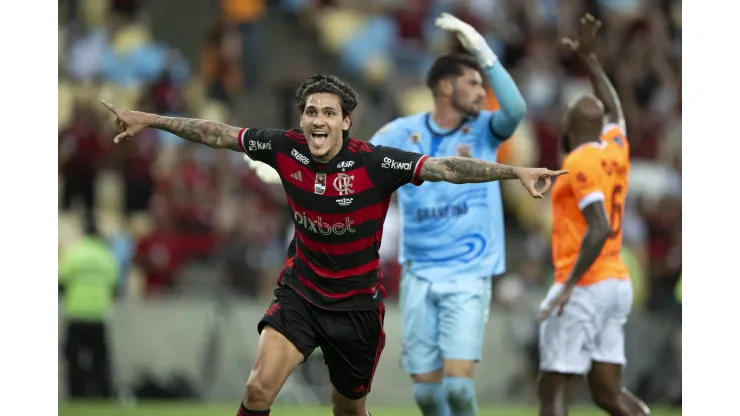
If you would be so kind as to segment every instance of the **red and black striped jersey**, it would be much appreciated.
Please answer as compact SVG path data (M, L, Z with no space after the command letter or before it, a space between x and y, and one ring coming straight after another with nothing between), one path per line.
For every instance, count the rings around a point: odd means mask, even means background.
M316 306L332 310L367 310L375 308L385 296L380 270L379 251L384 223L392 193L409 182L420 186L419 172L427 156L390 147L376 146L353 138L345 139L341 151L327 164L319 164L311 158L307 142L302 132L297 130L251 129L241 129L238 144L251 159L269 164L279 173L293 217L295 233L278 283L291 287Z

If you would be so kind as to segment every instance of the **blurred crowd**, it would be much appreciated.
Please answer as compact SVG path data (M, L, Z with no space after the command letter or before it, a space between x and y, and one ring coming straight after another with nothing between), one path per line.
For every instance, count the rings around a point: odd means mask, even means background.
M124 280L134 273L146 294L177 290L179 276L191 262L217 267L226 284L249 296L261 292L260 287L271 285L290 226L278 191L259 183L237 156L198 148L168 134L151 130L138 139L113 148L113 122L96 100L107 97L120 106L173 115L234 120L239 97L249 95L260 82L261 42L267 29L262 21L269 7L264 1L224 0L205 34L199 61L188 62L175 47L153 39L147 12L135 0L114 0L109 2L65 2L60 25L60 73L59 153L62 214L93 213L114 240ZM670 303L681 268L681 170L680 1L521 1L373 1L279 1L284 18L302 23L317 45L338 62L338 69L357 79L372 96L369 105L393 109L391 116L429 109L432 101L423 86L424 71L436 54L458 47L453 38L433 29L433 19L442 11L451 11L483 32L508 70L514 75L529 105L528 118L501 152L502 161L552 167L558 166L558 133L564 105L577 92L589 87L584 71L558 43L560 36L573 36L577 17L589 9L604 21L600 57L620 93L627 118L635 168L625 221L626 255L640 284L640 300L648 299L658 308ZM543 286L547 280L547 236L549 220L541 208L507 186L506 195L511 241L528 248L511 254L509 283L501 282L500 297L508 302L518 286ZM396 242L388 242L384 260L391 278ZM290 122L290 89L274 112L287 111L280 119ZM397 219L391 218L388 228L395 228Z
M297 124L292 95L302 69L291 70L291 82L264 72L272 54L264 49L292 44L271 45L267 14L303 31L315 48L301 57L309 67L327 68L316 61L332 60L334 70L350 79L367 98L357 116L365 122L353 134L366 138L392 117L431 109L431 97L423 86L424 72L437 54L459 47L453 37L434 28L433 19L443 11L453 12L483 33L518 84L528 103L528 116L514 136L501 150L500 161L555 168L559 164L558 139L564 106L576 94L590 87L584 71L559 43L561 36L575 36L577 17L589 10L603 20L599 56L618 90L626 113L634 167L625 221L625 253L637 282L638 301L660 308L670 307L681 267L681 3L676 1L602 0L598 1L511 0L307 1L221 0L206 23L196 55L188 59L175 46L154 38L152 14L137 0L60 1L59 91L60 247L74 240L83 215L94 215L112 241L121 267L121 280L134 293L166 293L210 283L249 296L264 294L272 286L291 227L280 190L260 183L238 155L197 147L161 131L147 130L139 139L113 146L114 120L98 102L101 97L121 107L166 114L244 123L267 83L277 98L271 112L275 121ZM510 247L509 276L498 283L501 305L511 304L530 287L543 289L549 280L549 210L523 196L516 187L505 187ZM392 210L383 254L390 286L394 286L397 220ZM212 279L214 267L221 279Z
M231 52L219 46L214 57L213 43L220 33L209 33L202 45L202 62L189 62L177 48L153 38L151 18L139 1L60 1L59 102L60 251L75 242L87 217L94 216L110 242L120 268L121 293L132 296L177 292L180 286L197 293L205 285L215 288L229 288L240 294L255 296L262 285L263 273L273 279L282 262L282 241L274 237L281 234L286 223L277 194L254 177L238 155L200 148L165 132L147 130L136 140L114 146L112 140L115 135L112 115L98 103L103 98L121 107L174 116L192 116L228 122L232 119L223 90L236 91L242 84L242 71L228 79L235 79L237 83L217 86L211 80L230 70L223 67Z
M114 118L98 102L101 98L123 107L169 115L210 119L240 125L294 128L298 120L293 95L298 84L313 71L333 72L349 80L360 92L362 102L354 116L353 135L366 140L391 118L431 109L431 97L423 84L425 72L436 55L461 47L452 36L434 28L434 17L447 10L479 29L519 85L528 105L527 117L515 134L500 150L499 162L555 168L559 165L559 134L564 108L573 96L590 88L584 69L560 44L561 37L575 37L578 18L587 10L603 21L598 55L620 95L627 120L633 165L624 223L624 252L635 285L635 303L659 314L681 314L674 290L681 277L681 0L374 0L225 0L193 3L192 16L173 19L174 13L187 13L183 3L124 0L59 0L59 168L60 190L59 238L60 254L78 241L87 220L92 217L108 240L118 268L118 293L133 297L173 294L223 294L260 298L272 292L293 229L280 187L261 183L238 154L199 147L160 131L150 130L133 140L113 146ZM551 279L549 201L533 201L515 184L504 183L509 273L495 284L494 308L516 312L522 321L512 321L510 336L525 350L536 352L534 314ZM381 254L389 295L396 297L399 273L396 261L399 225L396 206L390 209ZM491 95L489 107L496 109L495 96Z

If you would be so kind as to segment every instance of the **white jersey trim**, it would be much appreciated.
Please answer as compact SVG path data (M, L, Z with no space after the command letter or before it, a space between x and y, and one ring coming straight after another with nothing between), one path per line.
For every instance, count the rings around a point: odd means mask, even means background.
M624 134L625 128L621 124L611 122L613 123L606 123L603 127L602 131L602 135L606 134L607 133L613 129L619 129L620 133Z
M581 211L591 204L595 202L602 201L602 203L605 199L603 192L599 191L595 191L586 195L578 202L578 206Z

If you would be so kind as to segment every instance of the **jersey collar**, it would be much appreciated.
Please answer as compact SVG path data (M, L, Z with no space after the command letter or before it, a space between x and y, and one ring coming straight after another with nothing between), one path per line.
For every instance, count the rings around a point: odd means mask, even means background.
M431 112L427 112L425 118L425 123L428 130L437 136L444 137L448 136L455 133L467 122L471 121L472 117L468 116L463 118L458 126L452 129L445 132L440 132L438 127L431 118Z

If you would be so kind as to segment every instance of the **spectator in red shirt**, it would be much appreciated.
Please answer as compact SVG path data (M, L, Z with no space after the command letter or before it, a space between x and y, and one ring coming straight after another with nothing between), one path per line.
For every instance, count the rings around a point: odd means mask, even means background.
M103 129L98 116L92 110L89 103L77 102L73 111L72 123L59 133L59 146L60 170L64 183L62 193L62 209L69 210L76 198L80 198L87 213L94 213L95 203L95 184L106 153L106 147L105 142L108 138L108 132Z

